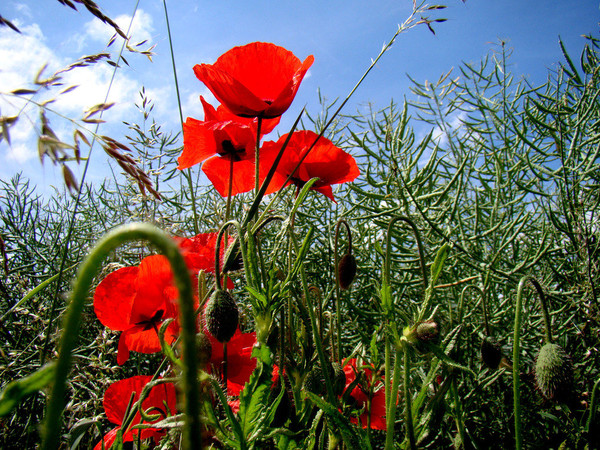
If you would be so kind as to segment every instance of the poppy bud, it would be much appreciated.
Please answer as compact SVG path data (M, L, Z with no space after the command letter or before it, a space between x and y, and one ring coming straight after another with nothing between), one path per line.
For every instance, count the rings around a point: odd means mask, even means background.
M439 337L439 326L437 322L430 320L419 323L416 327L415 335L417 340L421 342L437 342Z
M336 396L342 395L344 391L346 384L346 378L345 373L341 365L337 362L334 362L331 364L333 373L333 389Z
M573 367L572 362L568 354L558 344L546 343L540 350L537 357L535 369L535 375L536 383L542 395L547 399L562 402L567 401L570 396L573 383Z
M355 257L351 253L347 253L339 260L337 269L338 273L339 285L342 290L347 290L352 283L356 274L357 266Z
M326 384L324 376L325 376L324 372L319 365L315 365L307 375L304 384L304 389L318 395L325 395L326 391ZM346 383L346 378L344 370L338 362L332 362L329 367L328 376L331 381L335 395L338 396L343 393Z
M200 368L204 370L209 362L212 355L212 345L208 337L203 333L197 333L196 338L196 343L197 357L198 363Z
M501 347L498 341L492 337L486 336L483 340L481 344L481 358L485 365L489 368L495 370L498 368L502 359L502 352Z
M204 314L204 320L208 331L221 343L229 341L234 334L238 326L239 318L239 312L235 301L232 295L228 291L217 289L211 296L205 307Z

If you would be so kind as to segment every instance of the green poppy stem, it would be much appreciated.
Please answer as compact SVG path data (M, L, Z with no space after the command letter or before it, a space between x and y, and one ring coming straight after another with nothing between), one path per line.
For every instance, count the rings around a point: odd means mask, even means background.
M197 380L196 341L196 326L193 290L188 269L175 241L159 229L149 224L134 223L118 227L106 234L95 246L81 265L74 285L70 301L65 314L59 352L53 384L47 404L43 432L42 450L59 448L62 422L62 412L64 408L66 391L66 383L71 367L72 352L78 339L82 312L95 276L107 256L117 247L132 240L147 240L158 248L167 258L171 264L179 294L180 319L184 366L183 376L184 406L186 417L183 433L183 442L187 449L201 448L201 425L199 413L199 390Z

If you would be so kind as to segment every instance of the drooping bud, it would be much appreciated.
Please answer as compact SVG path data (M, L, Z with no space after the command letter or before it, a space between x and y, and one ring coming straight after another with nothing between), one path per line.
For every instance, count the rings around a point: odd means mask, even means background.
M350 286L355 278L357 267L356 260L353 254L347 253L339 260L337 269L338 273L339 285L342 290L347 290Z
M569 399L573 386L573 367L571 359L559 344L546 343L540 350L537 357L535 369L535 377L538 388L543 396L548 399L559 402L564 402Z
M234 334L238 326L239 318L239 314L236 302L230 292L225 290L217 289L211 296L206 305L204 311L204 320L208 331L221 343L229 341Z
M481 344L481 356L482 360L487 367L494 370L498 369L503 357L501 347L498 341L492 337L486 336L483 340Z

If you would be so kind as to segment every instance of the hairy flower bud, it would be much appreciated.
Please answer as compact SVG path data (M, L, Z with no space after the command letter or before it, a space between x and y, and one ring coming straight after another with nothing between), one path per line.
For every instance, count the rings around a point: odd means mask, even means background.
M483 340L481 344L481 356L482 360L487 367L494 370L498 369L503 356L502 353L501 347L498 341L492 337L486 336Z
M536 383L542 395L547 399L562 402L566 401L569 399L573 385L573 367L571 359L559 344L546 343L540 350L537 357L535 369L535 375Z
M204 311L204 320L208 331L221 343L229 341L234 334L238 326L239 314L235 300L229 291L217 289L211 296L206 305Z
M339 260L337 269L339 282L339 285L342 290L347 290L352 283L356 274L357 266L355 257L351 253L347 253Z

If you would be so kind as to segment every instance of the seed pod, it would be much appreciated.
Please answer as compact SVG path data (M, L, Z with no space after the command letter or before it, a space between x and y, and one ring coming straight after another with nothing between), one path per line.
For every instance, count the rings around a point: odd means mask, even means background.
M481 356L482 360L487 367L494 370L498 369L499 366L502 359L502 352L501 347L498 341L492 337L486 336L481 343Z
M339 260L337 269L338 273L339 285L342 290L347 290L352 283L356 274L357 266L355 256L349 253L347 253Z
M564 402L569 399L573 385L573 367L571 359L567 353L557 344L547 343L540 350L537 357L535 369L535 377L538 388L543 396L548 399L559 402Z
M238 326L239 314L235 300L229 291L217 289L211 296L206 305L204 311L204 320L208 331L221 343L229 341L234 334Z

